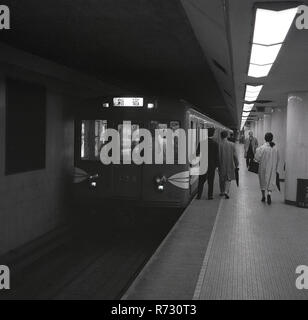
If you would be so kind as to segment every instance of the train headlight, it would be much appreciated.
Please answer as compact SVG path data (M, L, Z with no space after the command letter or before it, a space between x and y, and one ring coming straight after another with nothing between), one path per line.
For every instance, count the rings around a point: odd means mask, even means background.
M154 107L154 103L148 103L147 108L149 109L153 109Z
M165 185L167 181L167 178L164 176L158 176L153 180L155 181L155 185L157 189L159 192L163 192L165 189Z
M99 178L99 174L97 174L89 176L90 187L92 188L96 188L97 186L97 181L95 180Z

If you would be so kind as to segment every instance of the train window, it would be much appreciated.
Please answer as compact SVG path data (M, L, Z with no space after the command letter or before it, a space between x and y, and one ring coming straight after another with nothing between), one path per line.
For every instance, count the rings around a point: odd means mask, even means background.
M19 80L7 79L6 84L6 141L5 164L5 172L7 175L36 170L45 169L46 146L46 92L45 88L38 85L25 82Z
M158 136L158 150L156 150L160 153L163 153L163 162L166 163L167 140L167 136L166 131L168 129L168 125L167 124L159 123L157 128L159 133Z
M172 136L172 145L174 152L174 163L176 164L178 163L179 133L177 130L180 129L180 122L178 121L171 121L169 125L166 123L160 123L157 121L151 121L150 124L150 128L154 140L155 134L155 130L158 130L157 141L153 141L153 144L156 143L156 148L158 149L154 150L163 156L158 158L163 159L163 163L166 163L167 159L167 131L166 131L168 128L172 130L173 135Z
M105 133L107 129L107 120L83 120L81 123L81 160L99 160L100 152L101 148L105 142Z
M197 126L196 122L192 121L191 122L191 129L195 129L196 130L192 130L191 134L189 138L190 138L190 144L189 153L190 155L194 155L197 149L198 145L197 136L197 131L196 133Z
M199 121L197 124L197 134L196 143L196 147L197 149L200 141L200 134L201 124Z
M173 133L173 140L174 154L174 158L175 164L178 164L178 160L179 144L179 134L177 130L180 129L180 122L178 121L171 121L170 124L170 128L172 129Z

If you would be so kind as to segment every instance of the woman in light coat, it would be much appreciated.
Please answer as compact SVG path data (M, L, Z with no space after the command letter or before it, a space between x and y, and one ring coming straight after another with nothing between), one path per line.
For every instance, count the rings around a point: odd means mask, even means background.
M266 201L265 194L267 190L267 200L268 204L271 204L271 193L275 190L276 186L276 177L279 161L279 153L277 148L273 142L273 133L266 133L265 138L265 143L256 150L255 160L259 163L259 177L260 187L262 194L262 202Z
M228 131L221 131L221 138L222 140L219 146L219 162L220 160L219 171L220 181L221 195L224 195L226 199L229 199L229 192L232 179L235 180L235 170L239 165L239 163L236 151L235 144L227 140L228 135Z

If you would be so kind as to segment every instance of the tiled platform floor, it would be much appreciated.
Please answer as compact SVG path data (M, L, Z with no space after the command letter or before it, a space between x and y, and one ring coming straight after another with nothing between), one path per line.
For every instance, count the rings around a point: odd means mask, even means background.
M232 200L223 200L217 220L216 227L211 248L208 249L203 266L204 274L199 277L199 285L196 289L195 298L200 299L308 299L308 291L301 291L296 288L295 283L297 276L295 272L297 265L308 265L308 210L285 205L282 193L276 192L273 196L273 204L269 206L261 202L257 175L247 172L243 158L241 164L240 188L232 187ZM242 150L239 146L239 154L242 155Z
M283 194L276 192L273 196L273 204L269 206L261 202L257 175L248 172L245 166L244 159L241 159L240 176L240 185L239 189L233 182L230 200L198 201L193 202L181 219L125 295L123 299L281 299L308 299L308 291L301 291L296 288L295 283L297 276L295 272L297 265L308 265L308 210L285 205L283 201ZM239 157L243 155L242 146L238 146ZM216 215L215 225L213 219ZM211 236L208 228L212 230Z
M202 200L194 201L185 211L168 236L155 253L124 296L123 299L132 300L169 300L174 299L179 300L192 299L199 276L200 270L211 234L220 202L219 195L218 177L216 177L216 182L214 191L216 200L210 201L205 199L207 192L207 185L205 186Z

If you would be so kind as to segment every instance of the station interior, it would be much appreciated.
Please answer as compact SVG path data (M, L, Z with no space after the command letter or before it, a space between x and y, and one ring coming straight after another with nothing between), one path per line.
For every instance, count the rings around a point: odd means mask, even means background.
M308 1L198 0L94 0L38 1L2 0L0 5L9 8L10 29L0 29L0 265L10 268L10 290L0 290L0 299L119 300L308 300L308 49ZM239 182L231 181L230 199L221 196L219 170L215 171L213 199L208 199L208 184L205 183L201 200L197 200L198 178L190 175L190 168L184 164L102 165L98 148L102 132L108 127L124 132L127 121L135 131L144 127L150 130L203 129L216 128L214 139L220 144L222 130L234 135L234 147L239 163ZM279 154L278 167L280 190L272 190L270 204L262 202L258 175L248 170L245 155L245 144L251 133L260 147L266 143L265 136L270 131ZM196 139L200 142L204 136L200 133Z

